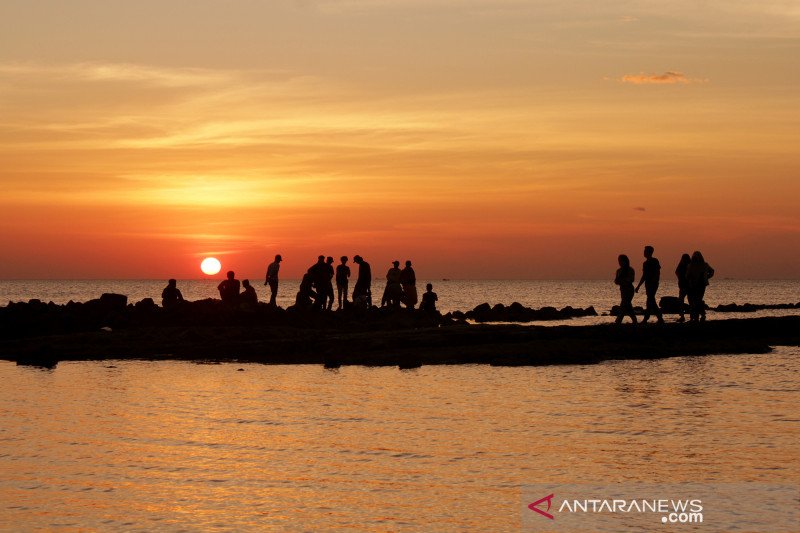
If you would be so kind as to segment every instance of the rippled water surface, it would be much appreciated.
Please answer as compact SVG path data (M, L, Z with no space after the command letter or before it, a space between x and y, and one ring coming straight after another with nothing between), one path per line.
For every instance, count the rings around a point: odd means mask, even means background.
M110 529L270 529L315 530L338 528L389 530L514 531L520 527L520 486L535 483L695 482L735 482L796 483L800 476L799 349L779 348L769 354L610 362L598 365L531 368L498 368L483 366L428 366L406 372L393 368L346 367L333 371L316 366L206 365L178 362L66 362L49 371L0 363L0 530L73 528Z

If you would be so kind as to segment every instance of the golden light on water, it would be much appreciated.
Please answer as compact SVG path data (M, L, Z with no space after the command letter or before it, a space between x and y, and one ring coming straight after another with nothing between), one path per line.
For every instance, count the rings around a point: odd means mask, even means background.
M207 275L214 275L218 273L221 269L221 264L219 260L213 257L209 257L204 259L201 263L200 267L203 273Z

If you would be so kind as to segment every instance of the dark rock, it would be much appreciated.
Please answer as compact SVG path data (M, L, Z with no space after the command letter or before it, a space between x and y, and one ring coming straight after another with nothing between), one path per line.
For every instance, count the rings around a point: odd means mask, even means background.
M154 309L158 307L152 298L146 298L134 304L134 308L142 310L147 309Z
M124 310L127 305L127 296L113 293L103 293L100 298L100 302L105 310L110 311L116 311L120 312Z

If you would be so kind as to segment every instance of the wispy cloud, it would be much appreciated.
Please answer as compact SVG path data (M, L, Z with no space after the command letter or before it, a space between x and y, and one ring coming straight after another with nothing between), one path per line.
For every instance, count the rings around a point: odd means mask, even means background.
M194 68L166 68L130 63L117 63L85 62L53 65L19 62L0 64L0 76L13 76L16 80L46 77L52 80L84 82L133 82L164 87L181 87L204 86L211 84L229 83L236 80L236 72Z
M703 83L707 80L689 78L683 73L675 71L668 71L662 74L647 74L643 73L637 74L631 74L623 76L620 81L624 83L628 83L636 85L657 84L682 84Z

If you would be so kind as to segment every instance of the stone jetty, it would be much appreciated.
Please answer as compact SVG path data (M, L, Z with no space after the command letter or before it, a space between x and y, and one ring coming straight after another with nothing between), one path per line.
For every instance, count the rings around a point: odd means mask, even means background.
M216 300L189 301L173 309L162 309L149 298L131 305L123 295L105 295L89 302L58 305L34 300L0 307L0 358L24 364L51 366L66 360L131 359L168 359L260 362L275 364L321 364L331 367L351 364L370 365L395 365L406 369L428 364L479 364L508 365L587 364L613 359L648 359L687 355L767 352L773 345L800 345L800 316L715 320L702 323L636 326L611 324L542 326L502 323L566 319L597 314L593 308L531 309L517 304L491 306L485 303L468 312L443 314L387 308L349 309L339 312L318 312L262 305L229 307Z

